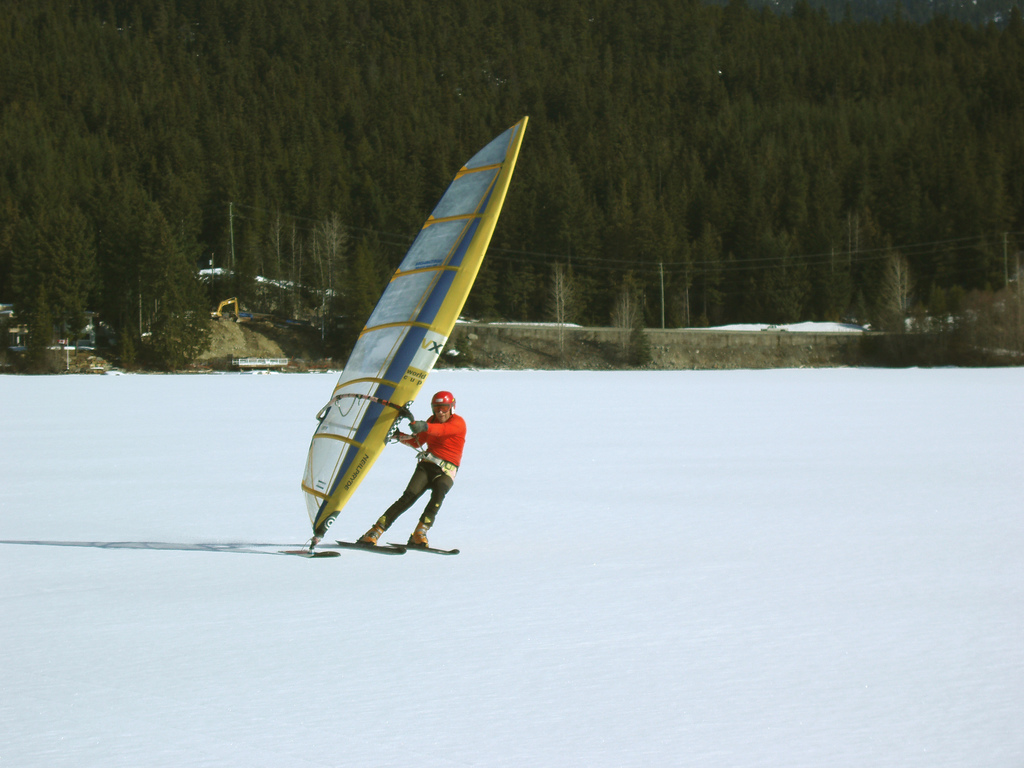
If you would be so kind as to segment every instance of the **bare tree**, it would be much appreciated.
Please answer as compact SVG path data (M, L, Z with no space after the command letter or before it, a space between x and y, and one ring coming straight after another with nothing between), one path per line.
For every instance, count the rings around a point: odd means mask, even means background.
M337 292L343 272L343 265L348 242L348 234L337 213L332 213L327 220L318 222L314 228L312 246L312 256L316 271L317 289L320 296L321 322L321 336L325 335L327 315L332 314L329 308L333 306L333 300Z
M565 325L574 320L578 306L579 294L578 289L570 269L561 264L555 264L553 274L550 297L552 310L558 331L558 347L560 356L564 356Z
M642 291L636 284L631 274L627 274L624 280L611 317L613 326L619 330L623 357L628 364L635 366L644 366L651 361L652 352L646 331L644 302Z
M1024 275L1021 270L1021 257L1024 253L1018 250L1017 257L1016 277L1014 286L1015 304L1015 310L1016 322L1014 323L1015 339L1016 344L1015 348L1018 353L1024 353L1024 300L1024 291L1022 291L1022 279Z
M684 285L682 297L682 307L683 323L684 327L690 327L690 282L689 269L687 268L684 277Z
M629 355L631 339L634 328L638 325L641 311L636 289L631 278L627 277L612 312L612 325L621 332L621 341L622 351L625 356Z
M283 311L287 313L292 312L287 307L287 296L282 295L282 282L281 259L283 246L282 241L283 224L280 211L276 210L270 221L267 238L267 246L272 254L273 262L272 269L263 275L271 278L271 288L265 288L260 292L270 296L269 304L272 312Z
M343 261L349 238L348 233L341 221L339 214L332 212L328 219L318 225L319 235L322 239L327 257L330 263L340 265Z
M290 253L291 251L291 264L289 274L289 279L291 291L291 313L293 317L298 317L301 306L299 288L302 278L302 244L296 228L293 223L290 240L291 244Z
M902 332L905 328L905 320L909 313L913 281L908 259L897 251L892 251L887 255L879 296L879 317L883 328Z

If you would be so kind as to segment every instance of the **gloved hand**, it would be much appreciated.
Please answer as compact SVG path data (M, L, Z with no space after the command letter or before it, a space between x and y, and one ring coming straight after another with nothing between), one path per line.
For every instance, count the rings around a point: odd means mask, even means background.
M427 422L421 420L419 421L415 421L411 423L410 427L412 434L418 434L427 431L428 427Z

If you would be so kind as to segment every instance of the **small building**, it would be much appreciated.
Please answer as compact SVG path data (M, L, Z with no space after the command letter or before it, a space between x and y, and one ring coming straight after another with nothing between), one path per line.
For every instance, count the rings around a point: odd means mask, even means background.
M282 369L289 365L289 358L251 358L234 358L232 361L232 366L244 370L248 370L252 371L261 370Z

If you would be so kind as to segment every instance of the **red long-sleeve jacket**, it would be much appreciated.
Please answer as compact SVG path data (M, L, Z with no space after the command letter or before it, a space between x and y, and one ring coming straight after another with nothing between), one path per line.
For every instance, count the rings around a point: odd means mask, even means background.
M445 423L438 422L433 415L427 419L428 430L411 436L399 433L399 440L404 444L416 447L426 446L433 455L458 466L461 462L465 442L466 430L466 423L462 417L453 413Z

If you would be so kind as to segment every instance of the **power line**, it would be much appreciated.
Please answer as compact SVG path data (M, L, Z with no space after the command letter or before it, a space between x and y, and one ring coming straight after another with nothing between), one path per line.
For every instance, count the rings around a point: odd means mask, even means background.
M910 258L961 252L979 247L993 247L1006 235L1021 236L1024 232L1001 232L995 234L981 235L872 248L774 256L727 257L687 261L618 259L489 246L489 258L547 267L554 263L570 263L575 267L593 270L678 275L694 271L728 273L757 270L767 267L816 267L845 264L862 264L884 260L894 252ZM409 235L347 225L346 230L367 237L374 236L382 246L408 249L415 238ZM235 202L234 207L272 216L280 216L296 222L321 223L319 219L265 209ZM256 217L235 212L233 217L255 222ZM961 267L951 271L961 273L975 271L972 267ZM293 228L307 232L314 232L314 227L296 227L293 223Z

